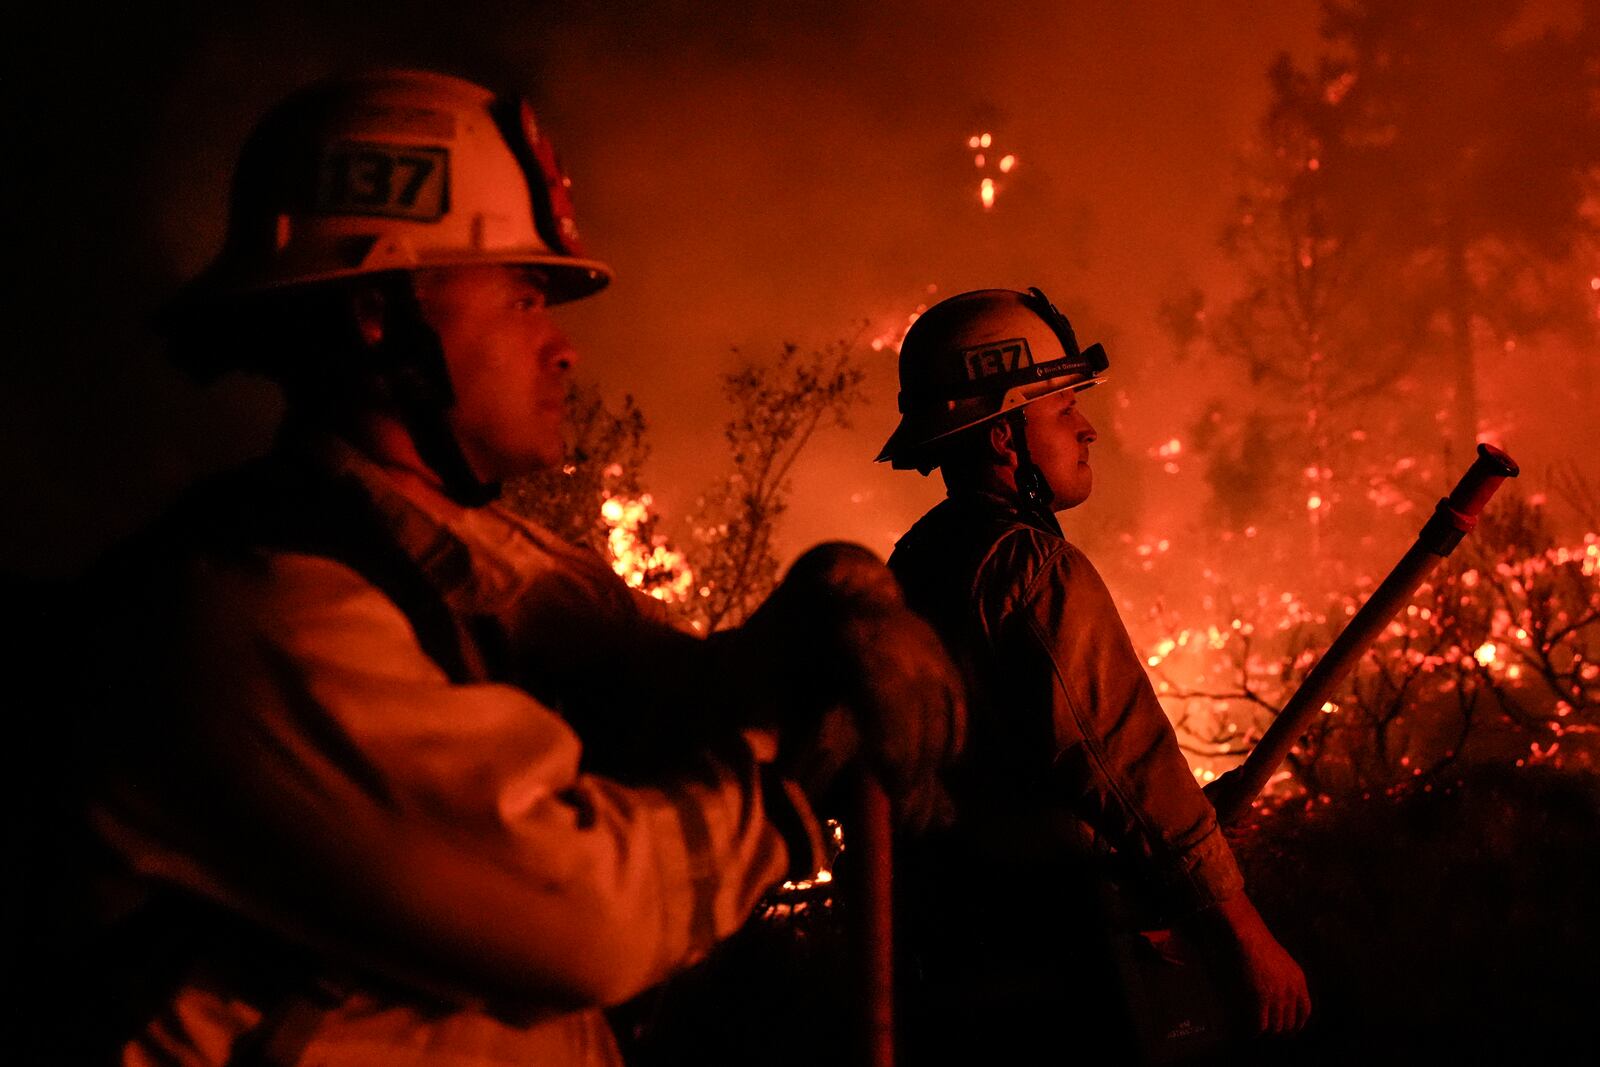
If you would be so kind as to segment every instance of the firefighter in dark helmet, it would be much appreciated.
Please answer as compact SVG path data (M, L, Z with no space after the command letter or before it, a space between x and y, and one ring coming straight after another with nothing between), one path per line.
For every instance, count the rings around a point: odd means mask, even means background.
M955 295L924 312L907 334L900 353L900 423L879 457L899 469L940 470L949 494L900 540L889 562L913 607L932 622L967 676L972 707L967 749L947 777L957 816L950 831L909 845L899 878L908 1050L931 1059L957 1048L985 1049L1015 1033L1020 1046L1086 1026L1112 1034L1121 1009L1099 870L1108 862L1134 876L1163 920L1203 932L1230 958L1262 1032L1290 1032L1302 1026L1311 1007L1302 971L1274 939L1244 893L1241 876L1210 804L1194 780L1107 589L1084 554L1064 537L1055 514L1084 503L1094 486L1089 452L1097 434L1079 403L1081 393L1104 381L1109 361L1099 343L1081 349L1067 320L1038 290L989 289Z

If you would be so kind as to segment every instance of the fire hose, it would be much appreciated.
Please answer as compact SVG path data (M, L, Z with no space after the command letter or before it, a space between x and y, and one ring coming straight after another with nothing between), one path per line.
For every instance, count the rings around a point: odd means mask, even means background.
M1243 816L1286 758L1316 715L1320 713L1374 642L1437 567L1476 526L1479 514L1506 478L1518 476L1519 467L1505 451L1480 442L1476 459L1449 495L1441 499L1411 547L1323 654L1239 768L1225 774L1206 788L1222 824L1233 823Z

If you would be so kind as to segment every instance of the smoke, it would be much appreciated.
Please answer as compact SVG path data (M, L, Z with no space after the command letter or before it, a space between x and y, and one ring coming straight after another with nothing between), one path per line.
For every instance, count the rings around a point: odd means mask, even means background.
M746 4L732 17L688 2L547 7L491 3L358 5L337 10L306 1L123 10L88 21L56 8L28 15L12 124L25 151L17 344L4 391L4 494L29 521L6 531L7 566L34 573L67 572L160 507L187 481L266 446L278 409L270 389L237 382L199 391L165 366L149 318L219 243L230 162L255 116L286 91L341 66L430 65L529 92L562 148L591 247L618 270L613 290L560 313L582 356L581 372L613 395L632 392L651 419L656 454L646 478L667 510L687 505L720 465L718 373L787 341L806 347L893 330L918 303L971 287L1040 285L1113 360L1113 384L1085 397L1102 433L1099 493L1080 521L1201 501L1200 489L1150 475L1146 453L1192 418L1192 400L1170 386L1171 344L1156 324L1156 308L1181 277L1226 290L1229 270L1215 243L1229 205L1235 156L1267 97L1263 72L1280 49L1303 53L1314 45L1316 5L1210 5L1204 13L1106 1L1066 5ZM819 438L798 476L782 542L786 556L823 537L854 537L882 552L939 493L938 484L869 463L895 422L893 356L873 355L870 403L851 430ZM967 137L990 129L1021 161L984 213Z

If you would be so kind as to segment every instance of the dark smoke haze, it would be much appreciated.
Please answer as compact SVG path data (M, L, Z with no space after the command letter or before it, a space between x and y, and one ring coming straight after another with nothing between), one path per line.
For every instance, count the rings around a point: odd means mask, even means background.
M1236 282L1216 242L1236 192L1237 160L1267 101L1266 69L1280 51L1304 58L1317 50L1317 4L1079 2L1000 5L881 3L751 3L723 9L697 3L328 5L304 3L187 4L79 18L57 5L11 37L12 205L22 240L12 253L13 330L4 393L2 493L13 517L3 548L7 570L66 573L155 511L193 477L265 448L277 408L271 389L238 380L200 391L167 367L148 324L155 307L218 246L231 160L252 120L283 93L336 68L396 64L431 66L528 92L563 148L590 246L618 272L611 291L560 313L583 358L582 373L615 396L632 391L651 420L655 456L644 477L668 510L684 507L721 465L719 372L790 340L804 347L894 332L919 303L971 287L1040 285L1113 360L1114 383L1087 401L1100 429L1099 494L1081 520L1089 527L1192 520L1206 495L1197 470L1164 477L1147 453L1191 423L1204 368L1171 369L1173 346L1156 321L1160 300L1187 283L1224 296ZM819 438L800 471L783 541L786 555L823 537L852 537L882 552L939 493L938 484L869 463L895 422L892 351L872 361L870 402L850 431ZM985 214L967 138L983 130L1020 161ZM1544 462L1572 451L1577 433L1525 418L1506 439ZM1522 374L1503 387L1487 374L1484 407L1529 401Z

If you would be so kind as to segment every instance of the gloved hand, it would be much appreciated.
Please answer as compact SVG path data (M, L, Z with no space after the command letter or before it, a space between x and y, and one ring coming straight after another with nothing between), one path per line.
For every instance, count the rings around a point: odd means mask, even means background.
M1240 795L1243 777L1238 766L1225 772L1205 785L1201 790L1220 816L1245 808L1253 798Z
M746 636L760 644L780 683L788 687L779 726L779 761L814 799L827 791L845 768L859 761L883 783L901 824L915 830L949 819L950 804L938 776L960 751L965 731L965 697L960 677L931 626L908 609L892 572L868 550L853 544L829 543L810 550L795 563L775 592L745 626Z

